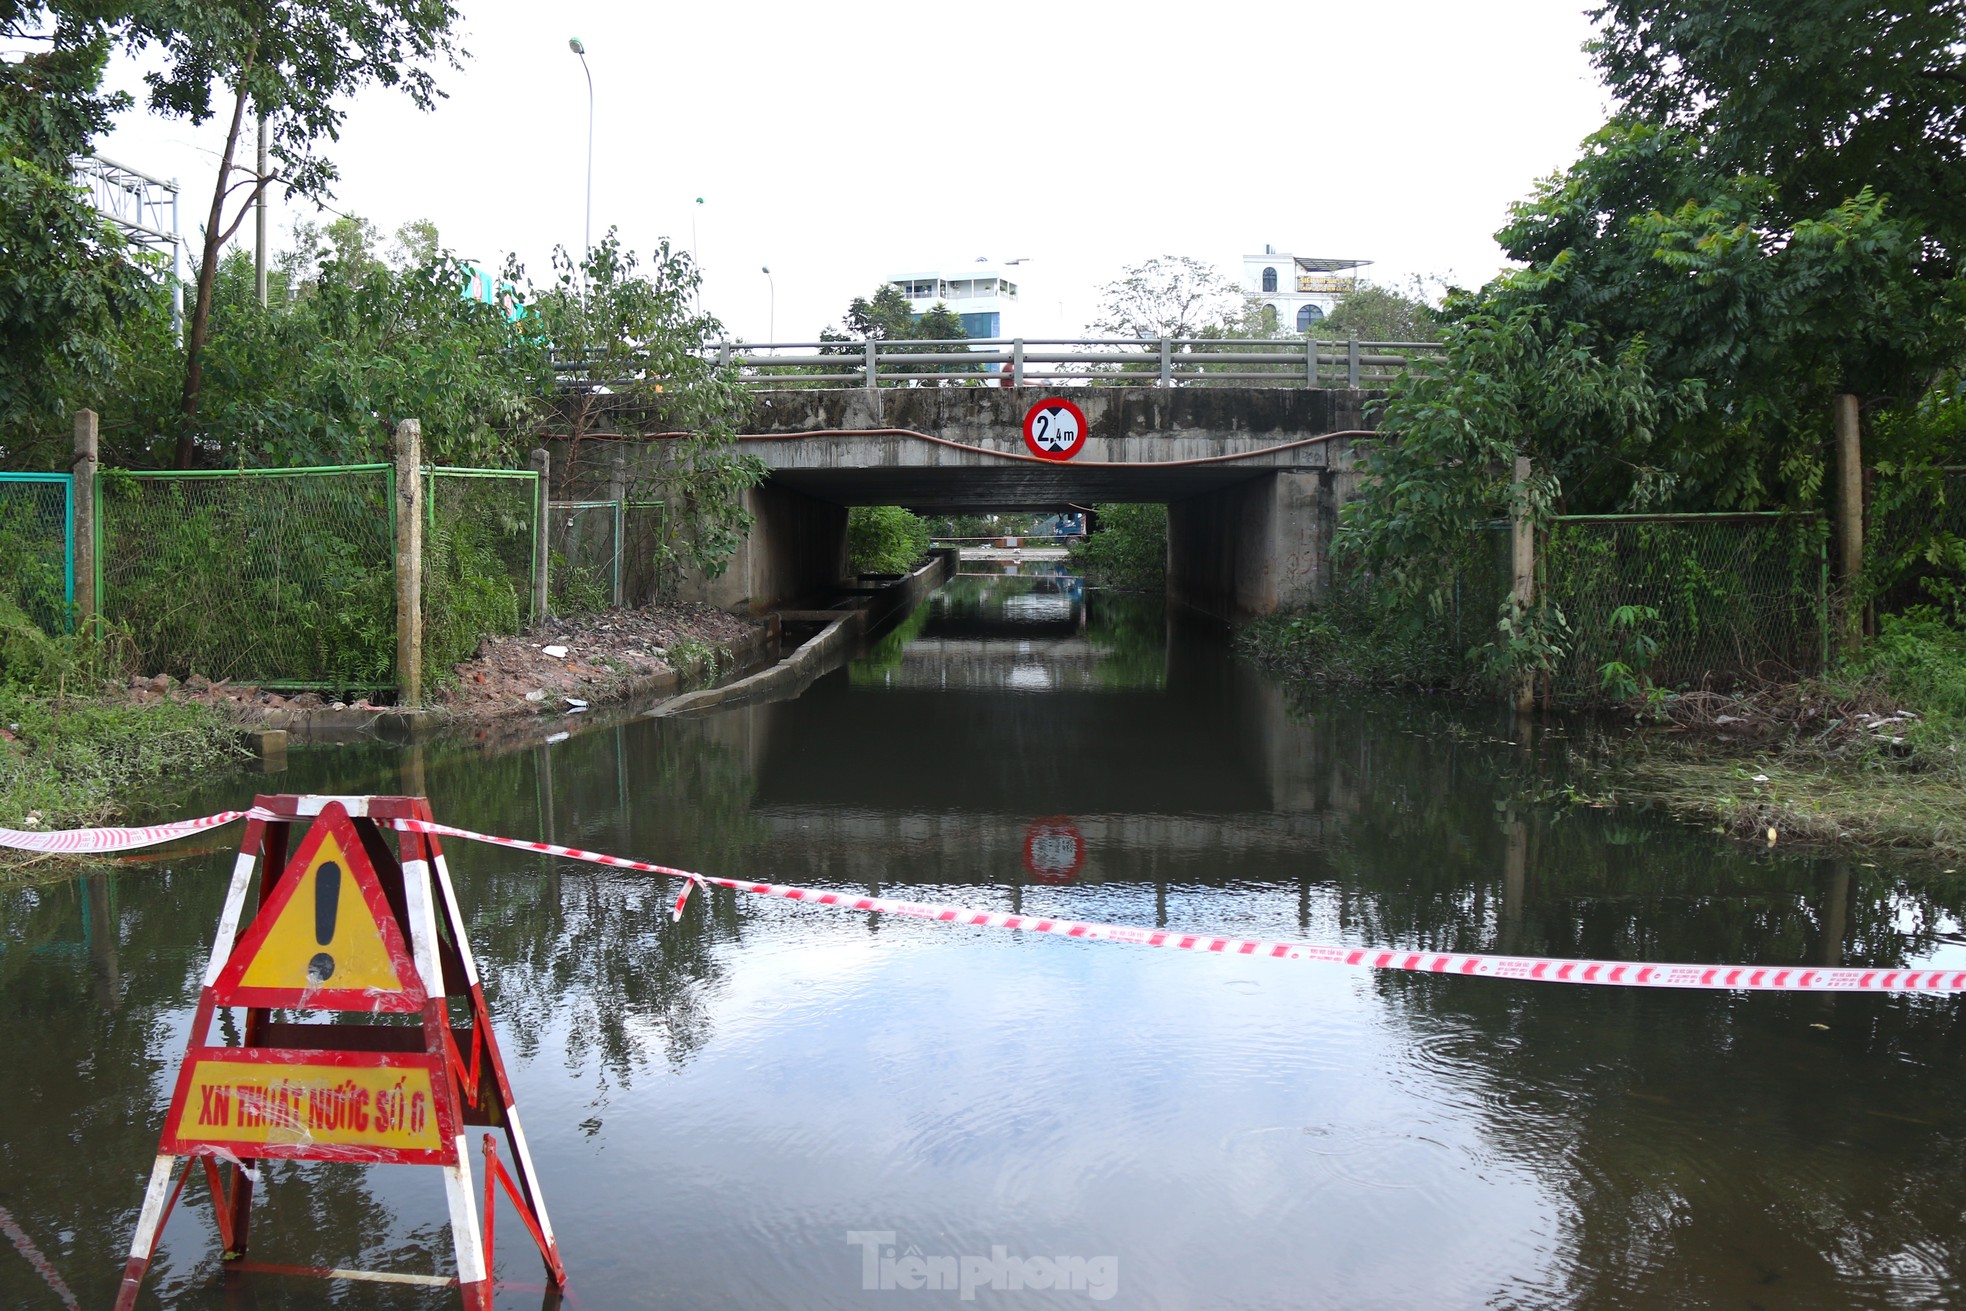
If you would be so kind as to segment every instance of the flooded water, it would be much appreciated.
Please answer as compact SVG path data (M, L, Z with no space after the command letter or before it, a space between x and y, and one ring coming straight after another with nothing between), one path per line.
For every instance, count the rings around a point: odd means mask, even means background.
M1149 1308L1952 1307L1966 1301L1966 1045L1954 999L1687 994L1400 976L941 926L719 892L671 925L664 881L457 842L448 853L580 1307L1132 1307ZM1157 603L1026 570L1022 577L960 577L873 650L794 700L684 721L637 721L514 752L346 747L297 751L284 774L211 780L154 799L160 814L206 813L265 791L429 792L439 820L733 875L1071 917L1348 944L1648 959L1899 966L1962 962L1957 882L1903 868L1751 849L1659 817L1563 804L1553 740L1527 746L1495 715L1344 695L1296 698L1230 655L1220 633L1169 621ZM108 1306L116 1286L223 894L237 829L186 853L0 893L0 1307L64 1306L26 1247L87 1306ZM450 1272L443 1189L428 1168L273 1165L256 1202L253 1256L273 1263ZM446 1307L455 1293L246 1275L227 1296L201 1182L168 1224L144 1305ZM509 1211L499 1225L501 1308L538 1305L539 1269ZM909 1287L940 1269L961 1271L966 1287Z

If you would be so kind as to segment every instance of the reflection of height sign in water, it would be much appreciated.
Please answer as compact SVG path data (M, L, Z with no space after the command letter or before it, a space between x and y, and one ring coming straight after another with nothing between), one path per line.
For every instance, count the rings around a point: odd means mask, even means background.
M1041 400L1030 407L1024 419L1023 430L1027 447L1034 454L1043 459L1060 461L1073 459L1084 446L1088 425L1084 414L1076 404L1064 398L1054 397Z
M1085 843L1074 822L1068 816L1041 818L1030 825L1025 836L1024 865L1034 882L1061 884L1071 882L1079 875L1085 863Z
M132 1308L164 1222L193 1171L176 1180L181 1160L202 1162L225 1259L232 1270L262 1269L244 1261L255 1175L242 1162L255 1159L439 1166L444 1172L464 1305L490 1308L493 1231L488 1210L481 1230L464 1126L499 1126L507 1132L511 1171L485 1135L487 1207L501 1182L543 1254L554 1286L565 1279L441 850L429 835L404 833L392 853L377 821L430 820L429 806L419 797L258 797L235 869L116 1306ZM362 1020L303 1023L273 1019L277 1011L355 1013ZM243 1036L215 1019L243 1008ZM311 1272L347 1277L378 1277L340 1270ZM224 1187L220 1161L231 1166L230 1188ZM258 910L246 911L255 883Z

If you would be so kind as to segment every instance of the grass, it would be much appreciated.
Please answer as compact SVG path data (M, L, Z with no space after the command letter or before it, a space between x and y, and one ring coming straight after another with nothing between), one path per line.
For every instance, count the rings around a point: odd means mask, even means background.
M99 824L117 815L130 792L172 778L182 778L241 757L237 729L216 709L201 704L166 701L137 703L110 689L111 643L44 636L12 602L0 595L0 827L50 830ZM0 879L50 859L0 848Z
M1966 856L1966 633L1935 611L1918 609L1881 619L1879 635L1843 665L1822 677L1756 687L1725 696L1701 692L1634 703L1641 715L1662 721L1659 727L1627 736L1612 758L1637 793L1746 837L1765 837L1768 828L1793 841L1924 849L1945 859Z

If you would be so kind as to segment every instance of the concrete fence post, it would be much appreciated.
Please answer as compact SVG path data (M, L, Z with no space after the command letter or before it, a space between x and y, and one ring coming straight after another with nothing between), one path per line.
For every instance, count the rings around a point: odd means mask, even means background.
M727 368L731 365L732 350L731 345L727 342L719 343L718 352L718 365L721 370Z
M1306 338L1306 386L1315 390L1318 386L1318 357L1319 347L1317 339L1313 335Z
M1173 382L1172 371L1172 341L1164 336L1158 341L1159 364L1159 378L1158 385L1162 387L1171 387Z
M611 452L608 489L608 499L614 503L612 604L617 610L624 605L624 578L627 483L625 446L617 439Z
M864 384L867 389L872 390L877 388L877 342L870 337L864 344Z
M532 596L532 623L536 625L544 621L549 615L550 551L550 456L544 448L535 448L530 455L530 465L537 475L533 511L534 518Z
M74 415L74 440L71 473L75 631L88 632L99 615L99 598L97 594L96 521L96 488L99 463L99 430L97 413L83 408Z
M1857 395L1838 394L1832 400L1836 451L1835 484L1836 559L1843 614L1843 644L1846 652L1853 652L1862 639L1862 616L1858 601L1858 589L1864 566L1864 523L1860 409Z
M1013 340L1012 349L1012 387L1022 387L1025 383L1025 347L1024 342L1022 338Z
M1360 388L1360 342L1355 332L1348 337L1347 348L1347 386L1351 389Z
M420 705L421 695L422 624L421 595L424 514L420 423L415 419L401 420L395 431L395 507L396 658L399 705Z
M1511 597L1519 614L1527 612L1535 603L1534 570L1534 524L1528 501L1528 485L1532 470L1531 462L1527 456L1517 456L1514 462L1511 515ZM1533 677L1528 670L1518 672L1514 693L1514 704L1517 711L1526 712L1534 707Z

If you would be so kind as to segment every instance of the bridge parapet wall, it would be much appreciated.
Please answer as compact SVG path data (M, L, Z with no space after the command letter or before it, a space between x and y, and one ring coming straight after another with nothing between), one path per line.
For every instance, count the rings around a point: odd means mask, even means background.
M1121 441L1143 438L1268 438L1276 441L1369 427L1366 405L1384 392L1364 390L1227 387L1139 388L1087 386L1063 388L927 387L874 391L813 389L759 392L745 432L773 436L812 431L912 430L976 445L1020 433L1023 417L1033 403L1048 396L1067 395L1085 412L1091 441Z

